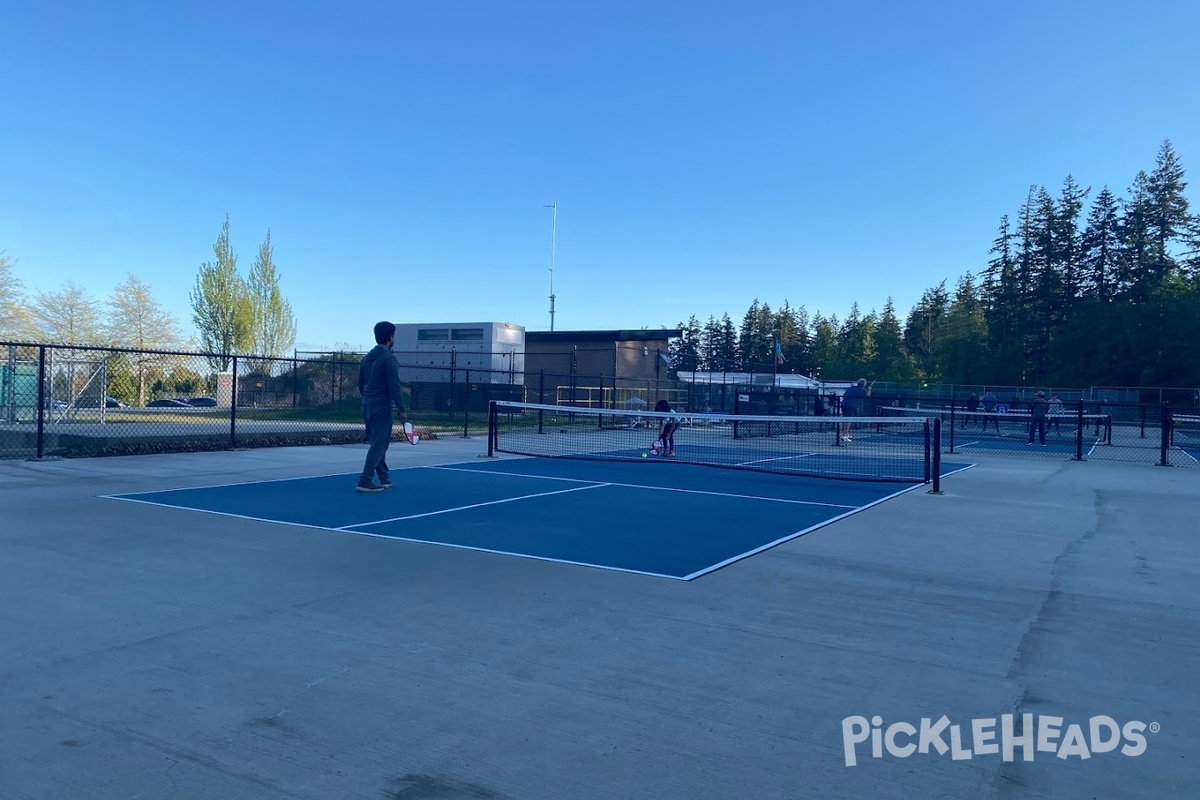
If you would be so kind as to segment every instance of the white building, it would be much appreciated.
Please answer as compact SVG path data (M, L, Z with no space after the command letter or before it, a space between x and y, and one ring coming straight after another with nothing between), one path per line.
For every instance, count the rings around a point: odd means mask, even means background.
M697 384L722 385L763 385L794 389L806 389L823 393L826 385L817 380L802 375L766 372L731 372L725 371L697 372L677 371L679 380Z
M467 370L471 371L471 383L524 384L525 328L521 326L505 322L455 322L451 323L398 323L393 353L403 367L430 366L429 375L421 375L410 369L405 370L405 380L448 381L448 370L454 370L454 380L463 380Z

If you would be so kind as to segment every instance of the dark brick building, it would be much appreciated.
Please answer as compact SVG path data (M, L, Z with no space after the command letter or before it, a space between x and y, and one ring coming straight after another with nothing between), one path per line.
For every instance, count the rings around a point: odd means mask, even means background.
M525 331L525 385L531 401L536 402L543 370L545 402L573 400L594 406L604 395L605 404L622 403L635 394L650 402L658 389L658 383L670 380L670 366L667 356L670 341L683 335L680 329L639 330L545 331Z

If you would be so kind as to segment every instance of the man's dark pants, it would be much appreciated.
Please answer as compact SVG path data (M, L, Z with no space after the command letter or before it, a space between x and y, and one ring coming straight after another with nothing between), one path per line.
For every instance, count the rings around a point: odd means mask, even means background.
M1035 432L1039 437L1040 444L1046 445L1046 423L1047 421L1045 417L1032 417L1030 424L1028 443L1032 444L1035 439Z
M376 474L382 484L389 480L389 470L385 457L391 440L393 421L392 410L389 405L380 408L364 407L364 420L366 428L366 435L369 445L362 474L360 476L360 483L370 483Z

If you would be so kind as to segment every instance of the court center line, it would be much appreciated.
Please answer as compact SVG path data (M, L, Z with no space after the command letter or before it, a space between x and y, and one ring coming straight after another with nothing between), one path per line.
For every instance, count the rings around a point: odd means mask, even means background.
M402 521L474 509L489 506L535 498L606 487L612 485L607 483L593 483L593 484L565 489L519 496L426 512L343 526L334 529L342 531L399 521Z
M898 491L860 506L851 506L849 511L821 521L807 528L787 535L773 541L694 572L688 575L684 576L683 580L690 581L723 568L730 565L830 525L848 517L920 488L924 485L919 484Z
M683 577L683 581L690 581L718 570L737 562L771 549L830 525L848 517L923 487L926 484L916 484L859 506L852 506L850 511L818 522L811 526L750 550L694 572ZM952 471L943 476L944 477L973 468L975 464L971 464Z
M603 485L646 490L675 492L714 496L735 499L742 499L836 508L858 508L854 505L819 502L721 492L687 489L666 486L644 485L616 482L608 482ZM491 470L432 466L428 468L450 471L468 472L491 475L505 475L517 477L565 481L595 483L578 479Z

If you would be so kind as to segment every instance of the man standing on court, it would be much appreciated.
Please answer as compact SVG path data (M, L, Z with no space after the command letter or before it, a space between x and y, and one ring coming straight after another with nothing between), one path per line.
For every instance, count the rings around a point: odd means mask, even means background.
M391 487L390 473L385 458L391 440L393 423L392 406L397 410L401 424L407 420L398 373L398 363L392 351L395 340L396 325L385 321L376 324L373 331L377 345L364 358L360 366L358 386L362 399L363 416L369 445L363 470L356 487L358 492L377 492ZM373 483L378 474L379 484Z
M860 416L863 410L863 406L868 395L867 383L865 379L859 379L856 383L847 388L843 395L842 401L843 415L850 417ZM843 426L842 441L851 442L850 429L852 423L846 422Z
M1031 405L1031 413L1029 435L1027 446L1034 444L1035 432L1039 433L1041 446L1046 447L1046 417L1049 406L1042 391L1038 391Z

